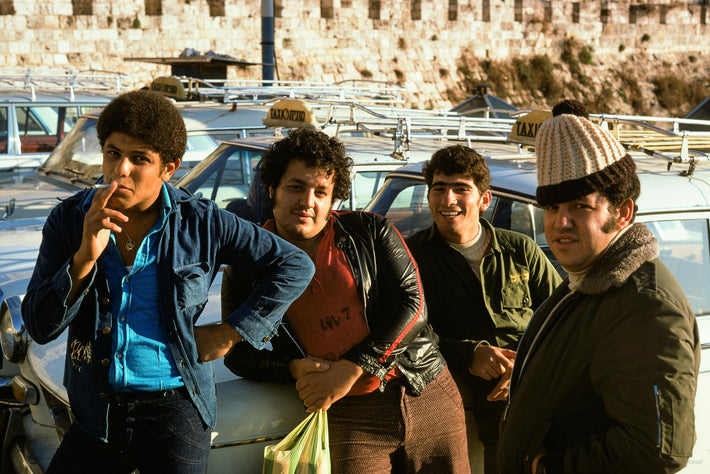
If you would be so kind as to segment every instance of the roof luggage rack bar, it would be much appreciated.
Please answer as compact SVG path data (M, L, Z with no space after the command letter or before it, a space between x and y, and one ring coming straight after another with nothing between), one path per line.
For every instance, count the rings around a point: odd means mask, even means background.
M69 90L72 102L74 98L74 92L78 90L87 90L96 91L113 90L117 93L128 87L125 83L128 76L123 74L98 71L85 71L50 69L13 68L0 68L0 89L8 88L17 89L31 89L32 101L36 101L36 89L48 89Z
M683 163L694 162L698 160L710 160L708 156L710 149L710 121L702 120L664 117L613 115L604 114L600 115L589 114L592 119L599 121L601 126L612 133L628 150L639 150L651 156L657 156L667 160L671 163ZM691 125L707 127L707 131L697 131L681 130L681 125ZM670 128L665 128L653 124L670 124ZM676 152L679 153L675 156L665 152Z
M342 81L335 83L295 81L233 80L207 80L196 78L182 77L179 79L186 83L188 93L194 98L204 98L227 103L237 102L267 102L277 98L325 99L341 101L351 101L356 100L361 103L376 104L400 104L405 103L402 95L405 89L397 84L370 81L368 87L347 86L343 85L356 80Z

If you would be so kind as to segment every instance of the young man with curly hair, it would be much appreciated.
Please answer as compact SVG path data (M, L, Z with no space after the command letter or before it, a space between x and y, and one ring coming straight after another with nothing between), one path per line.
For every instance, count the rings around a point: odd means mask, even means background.
M288 309L272 351L257 351L240 344L225 359L225 364L238 375L263 380L293 382L308 412L328 409L331 461L334 473L388 472L411 473L469 472L464 415L460 396L437 346L437 340L427 323L427 313L416 267L399 233L378 215L360 212L333 212L334 202L347 198L351 186L351 163L341 142L318 131L304 128L289 132L288 136L273 145L262 159L261 178L269 194L274 218L264 226L306 252L315 263L316 273L308 288ZM251 286L249 275L227 268L223 281L223 317L241 303Z
M187 138L183 119L174 104L158 94L143 90L122 94L109 103L101 114L96 128L103 152L103 188L83 190L56 206L47 219L35 269L22 304L23 319L31 337L40 344L55 339L68 327L65 381L75 421L64 436L47 473L129 473L139 468L140 472L204 473L210 448L211 428L215 426L216 406L213 366L205 362L221 357L242 339L260 348L274 333L286 308L304 290L314 270L305 253L281 239L218 208L215 203L173 188L168 182L181 163ZM248 296L221 324L194 326L207 301L208 288L224 263L243 272L260 275Z

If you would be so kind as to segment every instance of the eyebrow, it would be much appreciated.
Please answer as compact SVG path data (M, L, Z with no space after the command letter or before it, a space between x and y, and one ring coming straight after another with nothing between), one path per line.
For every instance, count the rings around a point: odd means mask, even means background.
M442 181L439 181L432 183L431 187L440 186L463 186L471 188L473 188L473 187L470 183L458 181L451 183Z

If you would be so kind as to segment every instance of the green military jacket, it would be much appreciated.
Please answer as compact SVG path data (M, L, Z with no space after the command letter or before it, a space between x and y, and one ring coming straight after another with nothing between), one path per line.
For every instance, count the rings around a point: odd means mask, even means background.
M480 264L481 283L462 254L443 239L434 225L411 236L407 243L419 267L429 313L429 320L440 339L441 350L451 367L456 371L467 373L476 347L482 343L514 350L534 311L562 281L559 274L536 243L531 238L519 233L494 227L484 219L480 223L490 236L490 242ZM478 310L483 302L485 314Z

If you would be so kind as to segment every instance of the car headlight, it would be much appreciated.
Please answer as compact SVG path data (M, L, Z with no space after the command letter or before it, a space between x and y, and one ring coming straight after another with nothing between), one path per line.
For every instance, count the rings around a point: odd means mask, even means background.
M0 344L4 357L11 362L18 363L24 359L27 347L27 335L21 315L21 299L17 296L12 296L3 300L0 304Z

